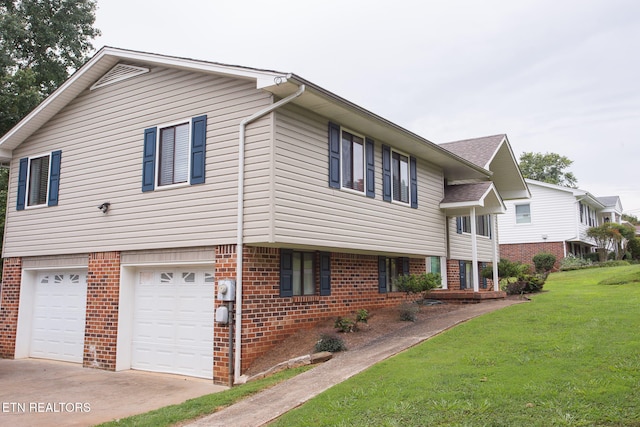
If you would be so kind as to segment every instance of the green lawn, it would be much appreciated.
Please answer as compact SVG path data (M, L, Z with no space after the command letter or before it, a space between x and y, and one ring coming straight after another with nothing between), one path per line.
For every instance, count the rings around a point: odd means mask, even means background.
M347 381L332 388L299 408L284 415L273 425L282 426L530 426L640 426L640 281L640 265L584 270L551 274L545 286L545 292L534 296L532 302L513 306L472 320L382 363Z

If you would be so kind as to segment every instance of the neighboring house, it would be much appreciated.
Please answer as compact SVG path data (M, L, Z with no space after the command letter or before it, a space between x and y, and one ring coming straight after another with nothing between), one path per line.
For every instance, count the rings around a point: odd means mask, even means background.
M484 291L475 272L482 264L498 260L494 214L504 212L503 200L528 196L527 187L518 170L505 136L478 160L457 155L295 75L104 47L66 82L0 140L0 160L11 162L7 218L4 240L4 272L0 317L0 356L11 358L35 357L68 361L106 370L140 369L205 377L226 385L238 379L254 360L296 330L332 316L344 315L360 308L372 309L399 304L406 296L394 289L394 278L405 273L440 272L446 289L467 288L471 298ZM462 230L456 232L456 216L476 217L477 221L460 220ZM500 298L497 284L484 292ZM229 324L224 322L226 307L232 312Z
M584 190L555 185L528 179L526 181L531 192L531 198L527 200L514 200L506 202L508 212L498 218L500 233L499 239L501 256L512 261L518 261L532 265L533 256L541 252L553 253L557 258L556 268L563 257L570 255L580 257L594 251L595 242L586 235L588 228L611 221L617 223L621 222L622 208L619 197L615 196L598 198Z

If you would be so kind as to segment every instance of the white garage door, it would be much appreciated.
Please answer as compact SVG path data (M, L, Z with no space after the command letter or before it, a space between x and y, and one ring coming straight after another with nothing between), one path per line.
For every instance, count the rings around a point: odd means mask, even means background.
M186 375L207 378L213 378L213 335L214 313L214 275L209 271L184 268L173 268L160 270L143 270L138 272L135 292L134 319L132 339L132 368L137 369Z
M83 363L83 354L86 310L87 279L85 272L46 272L38 275L35 287L33 316L30 351L30 357L51 359L70 362Z

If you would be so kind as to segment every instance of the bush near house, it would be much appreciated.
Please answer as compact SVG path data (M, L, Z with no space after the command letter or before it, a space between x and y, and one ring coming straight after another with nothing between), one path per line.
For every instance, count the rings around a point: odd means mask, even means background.
M547 252L543 252L536 254L533 258L533 262L537 273L543 273L548 274L552 270L554 266L556 261L556 257L552 254Z
M541 292L545 282L547 274L531 274L529 265L519 262L515 262L502 258L498 264L498 273L501 289L509 295L515 295L525 293ZM492 267L488 266L483 269L481 273L483 277L492 278Z

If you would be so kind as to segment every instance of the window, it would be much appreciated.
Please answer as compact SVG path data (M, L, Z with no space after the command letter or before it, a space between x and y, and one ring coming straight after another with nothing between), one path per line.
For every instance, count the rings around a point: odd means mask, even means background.
M491 217L488 213L487 215L482 215L476 216L476 234L482 236L491 237ZM465 216L463 217L457 217L456 221L457 223L457 233L471 233L471 216Z
M330 285L330 253L324 253L308 252L283 249L281 251L280 276L280 296L285 297L318 295L330 295L331 290ZM316 260L319 260L319 269L317 269ZM319 287L316 281L317 275L319 278Z
M36 157L20 159L18 175L18 183L17 210L22 210L26 207L45 206L54 206L58 204L58 200L61 160L61 151L55 151L49 154Z
M409 266L409 258L405 257L393 258L389 258L382 256L379 259L379 293L393 292L397 291L395 280L401 275L406 275L410 273Z
M181 124L160 129L160 134L158 150L159 155L158 168L158 186L175 184L187 182L188 174L189 148L189 127L187 122Z
M427 260L428 272L441 274L442 270L441 269L441 257L432 256L431 257L427 257Z
M413 208L418 208L417 191L417 160L413 157L404 155L393 150L388 146L382 145L383 196L383 200L388 201L397 201L409 204Z
M158 128L156 127L146 129L144 133L142 192L152 191L157 187L169 186L179 184L199 184L205 182L206 116L199 116L191 119Z
M375 198L375 173L374 150L374 141L343 129L339 125L329 122L329 186L332 188L353 190L362 193L371 198Z
M342 169L342 187L362 192L364 192L364 142L363 138L342 130L342 153L341 157Z
M526 224L531 223L531 222L530 204L525 204L521 205L515 205L516 220L516 224Z
M46 204L48 191L49 173L49 167L50 155L46 156L30 159L29 169L28 190L28 197L27 206L33 206Z
M406 156L392 150L392 174L393 200L405 203L409 203L409 158Z

